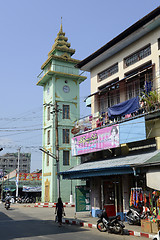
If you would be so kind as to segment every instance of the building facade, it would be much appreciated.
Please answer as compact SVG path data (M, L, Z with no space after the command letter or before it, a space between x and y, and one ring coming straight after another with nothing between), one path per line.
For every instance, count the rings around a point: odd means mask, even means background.
M79 84L87 78L79 74L79 69L75 68L75 65L80 61L71 57L76 51L70 47L70 43L68 43L68 39L62 29L62 23L60 29L60 30L49 54L47 59L41 68L43 72L37 84L39 86L43 86L43 150L44 150L42 162L42 202L53 202L57 201L57 197L60 195L63 201L68 202L70 201L70 196L74 190L75 185L77 185L79 181L65 180L60 180L60 188L57 184L57 172L66 170L78 164L79 162L79 157L75 158L71 156L71 139L72 135L71 131L74 125L74 121L79 119L80 110L79 103Z
M72 140L73 144L73 156L81 156L83 164L62 173L63 177L71 179L86 178L91 190L90 194L92 207L101 208L105 207L109 212L112 208L112 215L118 213L122 214L129 209L129 200L131 189L139 187L141 189L148 191L148 187L160 189L160 185L157 186L158 176L160 172L160 157L159 153L160 145L160 78L160 7L159 7L141 19L95 52L80 62L77 67L85 71L89 71L91 75L91 94L86 100L87 105L91 107L91 115L82 120L77 121L75 126L79 132Z
M18 153L7 153L1 156L0 157L0 169L3 169L5 173L5 174L14 170L18 168ZM20 172L26 173L30 173L31 161L31 154L29 153L20 153L19 166Z

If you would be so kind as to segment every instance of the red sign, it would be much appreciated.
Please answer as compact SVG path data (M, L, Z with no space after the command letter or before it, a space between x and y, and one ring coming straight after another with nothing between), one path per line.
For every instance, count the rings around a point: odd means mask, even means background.
M41 181L42 179L42 173L19 173L19 181Z

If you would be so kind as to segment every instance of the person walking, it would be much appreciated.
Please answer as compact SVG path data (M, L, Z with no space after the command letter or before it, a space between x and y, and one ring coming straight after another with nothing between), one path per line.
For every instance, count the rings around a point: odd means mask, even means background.
M60 197L58 199L58 202L56 203L55 214L57 214L57 215L59 226L62 226L62 217L63 213L65 217L65 215L63 203Z

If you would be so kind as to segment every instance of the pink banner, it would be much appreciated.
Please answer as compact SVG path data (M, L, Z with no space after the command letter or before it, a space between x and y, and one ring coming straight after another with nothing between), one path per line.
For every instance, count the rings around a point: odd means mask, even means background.
M116 125L112 126L104 128L84 134L72 138L72 156L75 156L84 154L92 152L100 151L105 149L114 148L119 146L119 125Z

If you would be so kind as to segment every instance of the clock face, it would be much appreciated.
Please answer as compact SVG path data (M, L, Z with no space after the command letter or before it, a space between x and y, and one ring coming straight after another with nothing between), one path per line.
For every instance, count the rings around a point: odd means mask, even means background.
M69 86L65 85L64 87L63 85L63 91L66 93L68 93L70 90Z

